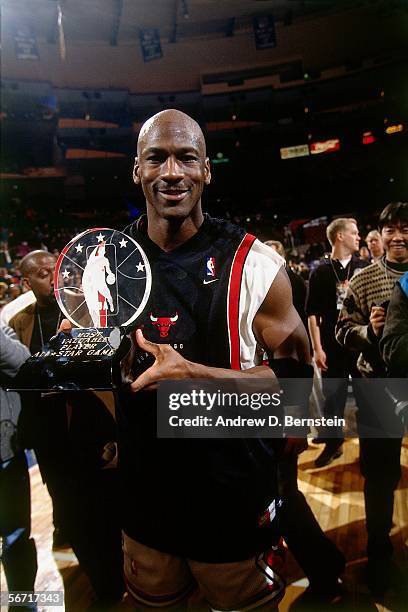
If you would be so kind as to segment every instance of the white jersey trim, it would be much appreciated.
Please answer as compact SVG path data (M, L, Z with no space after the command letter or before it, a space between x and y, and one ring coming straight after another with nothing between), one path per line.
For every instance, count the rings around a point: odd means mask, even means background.
M240 291L239 308L239 325L241 370L245 370L260 364L260 360L257 355L257 342L252 327L254 318L265 298L280 268L285 265L285 261L275 250L256 239L253 244L246 258L243 271Z

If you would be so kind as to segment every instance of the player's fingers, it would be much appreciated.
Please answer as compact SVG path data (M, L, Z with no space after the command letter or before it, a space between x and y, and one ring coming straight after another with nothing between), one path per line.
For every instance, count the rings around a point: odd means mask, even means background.
M157 382L151 367L144 372L132 383L131 382L130 388L131 392L137 392L142 389L146 389L153 385Z
M160 345L152 342L143 337L143 333L141 329L137 329L135 335L136 341L140 348L151 354L155 357L159 356L160 350Z
M143 388L144 391L156 391L158 388L158 384L159 383L155 382L148 385Z

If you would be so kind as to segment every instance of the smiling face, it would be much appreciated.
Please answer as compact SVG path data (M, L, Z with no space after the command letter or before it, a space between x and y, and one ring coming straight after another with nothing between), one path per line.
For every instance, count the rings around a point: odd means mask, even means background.
M408 262L408 223L404 221L400 221L402 222L388 223L381 229L381 235L386 255L386 259L391 262L400 263L404 263Z
M143 127L140 134L138 144L138 156L136 160L134 171L134 180L136 184L141 184L146 200L148 211L168 220L184 219L191 215L197 207L201 208L201 196L205 185L209 183L211 178L209 161L206 155L204 137L197 123L188 116L178 111L163 111L148 121Z

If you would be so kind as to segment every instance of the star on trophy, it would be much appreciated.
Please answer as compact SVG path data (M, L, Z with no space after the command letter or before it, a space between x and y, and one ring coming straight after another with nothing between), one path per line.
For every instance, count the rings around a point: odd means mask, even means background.
M74 238L63 249L57 261L54 278L54 292L62 313L74 325L70 332L60 332L40 351L31 357L21 368L13 387L19 389L62 390L101 389L111 389L121 384L120 361L130 349L130 340L126 335L146 306L150 293L152 280L149 262L142 248L134 239L119 231L107 228L88 229ZM140 371L150 363L148 354L138 356Z

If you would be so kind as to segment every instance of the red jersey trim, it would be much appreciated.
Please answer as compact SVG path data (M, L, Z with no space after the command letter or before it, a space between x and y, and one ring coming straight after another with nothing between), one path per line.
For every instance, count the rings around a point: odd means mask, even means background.
M230 355L230 367L234 370L241 370L240 349L239 316L239 306L242 276L243 270L248 253L257 237L246 233L237 249L232 263L228 288L227 311L227 315Z

